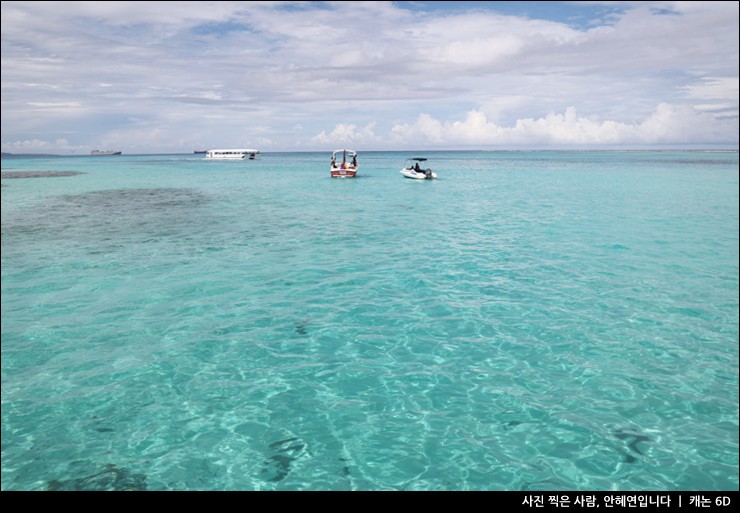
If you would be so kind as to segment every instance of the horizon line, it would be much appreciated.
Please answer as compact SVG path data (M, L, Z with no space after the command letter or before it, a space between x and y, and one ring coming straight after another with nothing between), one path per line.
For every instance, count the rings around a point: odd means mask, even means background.
M574 152L622 152L645 151L665 152L676 151L707 151L740 152L740 147L722 147L722 145L713 146L679 147L636 147L614 148L553 148L541 147L510 149L436 149L392 150L354 150L365 153L418 153L441 152L532 152L551 151ZM1 151L0 156L44 156L67 157L100 157L86 153L16 153ZM122 156L165 155L199 155L201 150L198 152L163 152L129 153L123 152L119 155L111 155L111 157ZM268 151L260 150L261 155L273 153L330 153L334 150L280 150Z

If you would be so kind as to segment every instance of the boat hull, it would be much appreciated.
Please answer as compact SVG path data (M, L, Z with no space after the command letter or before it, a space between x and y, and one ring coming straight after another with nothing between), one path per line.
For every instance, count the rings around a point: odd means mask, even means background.
M332 178L352 178L356 177L357 169L350 169L332 168L330 172Z
M437 173L432 172L428 177L424 171L418 172L412 169L402 169L400 172L403 176L410 179L420 180L437 179Z

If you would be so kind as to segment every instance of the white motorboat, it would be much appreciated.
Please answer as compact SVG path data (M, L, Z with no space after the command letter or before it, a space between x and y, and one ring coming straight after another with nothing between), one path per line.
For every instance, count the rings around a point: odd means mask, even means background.
M405 160L405 167L399 171L405 177L412 179L420 180L437 179L437 174L430 168L421 168L422 165L426 166L427 158L413 158Z

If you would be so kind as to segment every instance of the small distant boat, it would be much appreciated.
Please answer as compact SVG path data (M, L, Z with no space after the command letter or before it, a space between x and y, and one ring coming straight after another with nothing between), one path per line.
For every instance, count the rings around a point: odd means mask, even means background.
M261 151L254 149L212 149L206 151L205 159L212 160L243 160L247 158L253 161L260 152Z
M104 156L121 155L122 151L101 150L92 150L91 152L91 156Z
M207 150L194 150L193 154L206 154L207 152Z
M411 158L406 160L404 168L399 171L404 176L411 179L421 180L436 179L438 175L430 168L422 169L420 164L426 165L428 158Z
M357 161L357 151L346 149L337 149L332 154L330 172L332 178L353 178L356 176L359 165ZM341 153L341 162L336 161Z

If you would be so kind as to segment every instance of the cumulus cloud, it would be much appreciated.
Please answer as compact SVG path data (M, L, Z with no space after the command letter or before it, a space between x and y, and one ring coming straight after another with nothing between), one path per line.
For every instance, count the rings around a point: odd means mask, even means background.
M338 144L367 145L379 142L381 139L373 133L373 129L376 123L372 122L358 130L355 124L337 124L332 131L328 134L324 131L322 131L311 139L311 142L323 145Z
M512 126L501 126L488 120L484 113L477 110L469 112L463 120L448 122L439 121L428 114L421 114L414 124L396 124L391 129L391 138L398 143L420 146L443 144L466 146L519 146L546 145L585 146L639 144L647 145L670 144L738 144L738 120L719 120L713 116L686 105L672 105L663 103L659 105L649 117L639 122L631 123L592 119L579 115L575 107L570 107L563 113L551 113L536 119L530 118L520 119Z

